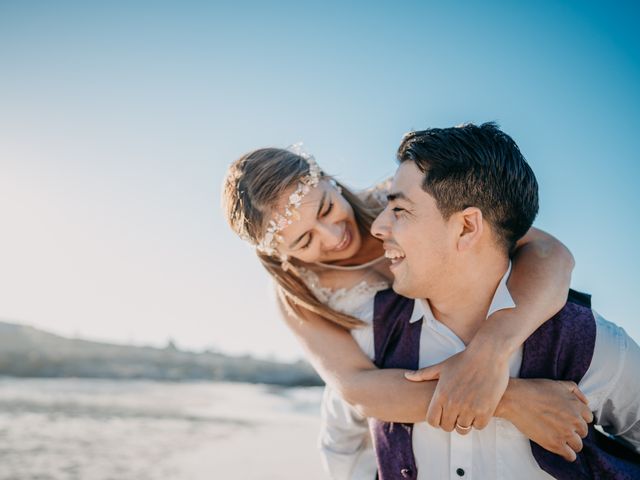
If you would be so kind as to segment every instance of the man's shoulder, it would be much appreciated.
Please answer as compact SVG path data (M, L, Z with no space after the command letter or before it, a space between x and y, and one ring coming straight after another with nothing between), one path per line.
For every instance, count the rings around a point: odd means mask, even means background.
M589 400L589 404L593 411L599 411L604 405L606 400L614 400L612 405L619 405L621 397L637 398L638 383L637 378L637 372L640 367L640 350L632 338L627 334L623 328L601 316L598 312L594 311L596 330L596 336L593 357L588 370L579 384L580 388Z
M595 318L591 306L591 295L586 293L570 289L567 298L565 305L552 317L540 326L540 327L532 336L538 335L558 338L559 336L566 337L565 341L575 341L579 342L595 335Z
M626 333L623 328L605 318L597 312L593 310L596 328L596 337L594 355L591 369L599 369L611 367L621 356L628 345L628 343L633 341Z
M571 291L563 308L550 319L541 325L524 343L522 367L519 375L524 378L535 378L542 377L563 380L571 380L577 383L581 380L589 367L593 356L596 336L596 327L594 315L590 307L590 296Z

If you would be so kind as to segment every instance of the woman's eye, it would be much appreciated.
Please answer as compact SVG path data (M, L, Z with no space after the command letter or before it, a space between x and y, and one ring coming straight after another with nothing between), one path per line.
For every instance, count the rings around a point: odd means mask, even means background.
M330 202L328 207L324 213L322 213L322 216L325 217L332 211L334 203L332 202Z
M303 249L307 249L310 245L312 240L312 235L309 235L308 237L308 241L303 245L299 248Z
M400 207L394 207L392 210L395 216L405 211L406 210Z

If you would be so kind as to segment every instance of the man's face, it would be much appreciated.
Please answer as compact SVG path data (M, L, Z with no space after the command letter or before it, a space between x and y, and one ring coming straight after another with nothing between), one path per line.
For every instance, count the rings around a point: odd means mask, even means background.
M413 161L404 161L395 174L389 194L389 203L372 225L372 234L383 241L386 256L391 259L391 271L394 276L393 288L399 294L413 298L431 298L444 288L456 246L456 236L450 223L443 218L433 197L423 190L421 186L424 176Z

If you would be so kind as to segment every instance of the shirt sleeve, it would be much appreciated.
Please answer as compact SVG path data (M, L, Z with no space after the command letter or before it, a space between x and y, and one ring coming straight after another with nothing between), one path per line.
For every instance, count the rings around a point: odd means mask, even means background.
M604 431L616 437L640 454L640 374L640 347L622 328L606 320L594 311L596 322L596 340L592 362L579 386L588 399L595 418L596 424L601 426Z
M322 459L325 469L333 480L374 480L376 476L376 461L366 418L360 414L350 405L346 402L330 387L326 387L321 405L321 425L319 439L319 445Z

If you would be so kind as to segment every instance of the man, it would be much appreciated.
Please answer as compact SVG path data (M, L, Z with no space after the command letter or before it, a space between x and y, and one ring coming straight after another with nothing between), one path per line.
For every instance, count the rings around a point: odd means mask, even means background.
M417 299L414 303L393 293L376 299L376 319L392 312L398 321L374 323L377 366L420 368L435 364L462 350L491 312L515 306L506 286L510 270L509 254L518 239L530 228L538 210L537 180L512 139L491 123L409 133L403 140L398 151L399 165L388 196L389 203L372 226L372 234L383 240L386 254L391 259L395 293ZM459 418L452 433L432 427L425 422L400 428L374 420L373 430L380 478L457 478L504 479L567 478L640 478L640 465L636 454L640 449L640 348L619 328L589 309L589 296L572 294L563 310L532 335L510 360L510 376L555 378L575 381L586 395L598 425L627 446L613 442L591 428L576 462L571 463L532 444L511 423L493 418L484 430L472 430L473 425ZM388 338L403 338L402 344L392 342ZM409 358L417 359L418 365L410 365Z

